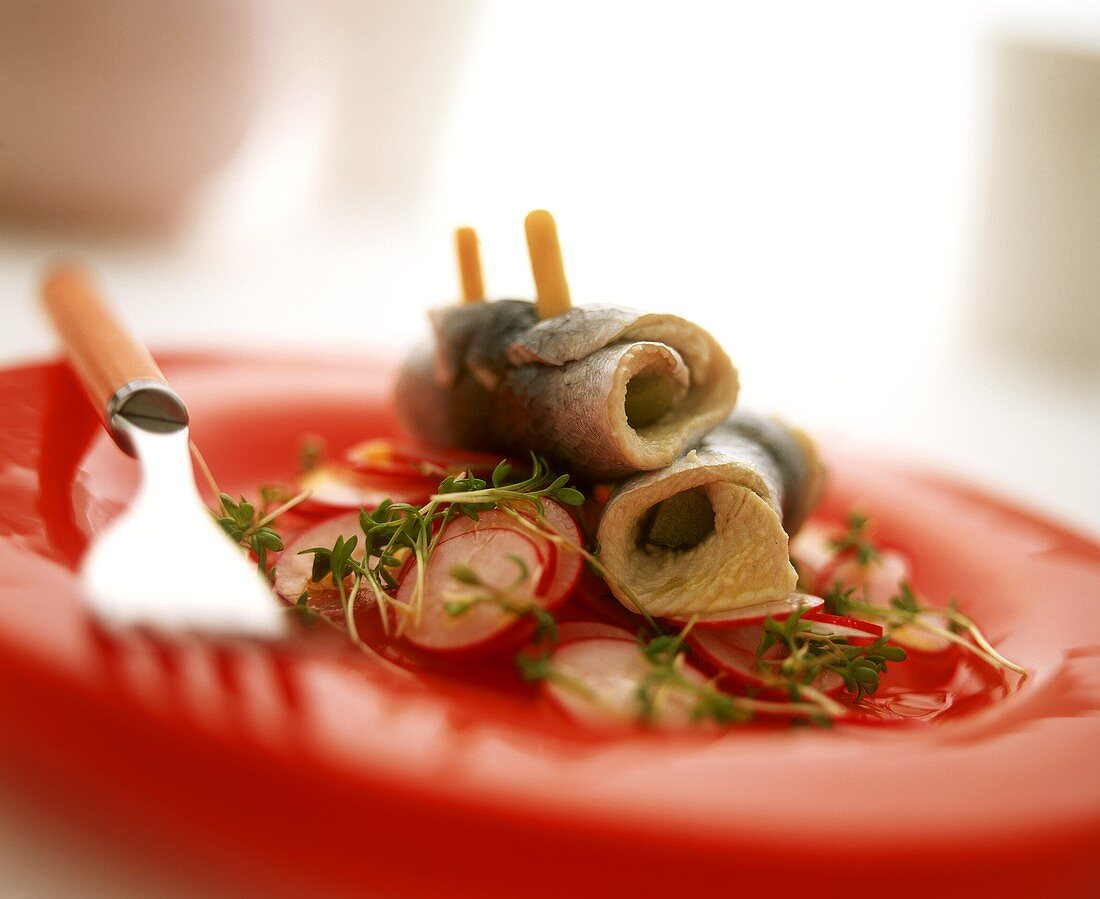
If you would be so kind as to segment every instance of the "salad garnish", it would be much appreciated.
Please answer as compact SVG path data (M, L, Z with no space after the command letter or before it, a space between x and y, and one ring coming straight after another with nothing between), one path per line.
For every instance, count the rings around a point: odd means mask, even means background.
M883 636L864 646L850 645L846 639L813 631L813 625L798 612L782 622L768 617L763 624L764 635L755 653L755 663L762 676L762 682L770 691L785 694L788 701L763 699L758 695L735 696L720 689L721 675L699 684L682 673L691 651L686 639L695 623L691 622L678 633L650 636L643 630L637 634L637 650L650 666L635 691L639 721L650 724L659 719L663 697L672 689L689 692L696 702L691 714L694 720L710 719L723 725L751 721L757 713L798 717L823 725L850 714L850 709L813 685L826 671L836 674L854 701L875 693L888 662L903 662L907 653ZM526 680L551 680L564 685L571 679L552 665L551 647L544 646L537 654L525 650L516 655L516 662ZM543 629L551 644L557 642L557 627ZM768 653L776 647L786 651L779 659ZM551 622L553 618L544 612L543 617Z
M543 498L569 505L579 505L585 500L581 492L567 485L568 475L555 475L541 458L531 454L531 475L511 482L512 465L504 459L494 468L489 482L468 471L445 477L428 502L421 507L384 500L373 513L362 509L359 515L364 551L362 562L352 556L359 537L350 537L354 544L349 550L341 537L333 547L314 547L301 550L300 554L314 554L313 581L331 573L345 599L338 574L354 578L353 588L348 595L346 612L351 619L360 582L365 582L382 610L384 627L389 627L387 610L392 608L398 615L396 632L399 637L409 624L419 625L423 609L424 577L430 556L445 532L447 523L462 515L477 522L480 513L495 509L506 510L522 517L516 510L517 504L527 504L540 512ZM398 587L398 573L410 555L415 561L415 586L410 603L402 603L387 594ZM331 567L334 554L341 564L339 572Z
M804 619L805 611L799 610L781 622L769 617L763 624L764 633L756 653L758 668L768 675L768 681L786 690L793 701L805 698L820 701L822 694L811 685L827 671L840 676L846 690L858 700L877 691L881 674L886 672L888 662L903 662L908 656L902 647L890 644L886 634L867 646L851 645L846 639L815 631L811 622ZM785 655L779 660L769 660L768 653L774 646L785 650Z
M278 518L307 499L310 493L304 490L292 496L281 484L261 485L259 507L242 496L236 501L219 487L207 463L195 443L191 441L189 445L192 456L203 477L219 501L219 510L212 513L217 523L233 541L247 550L255 557L258 568L270 582L273 577L273 566L269 564L268 553L281 552L284 548L283 540L273 526Z
M880 551L867 537L869 518L861 512L853 511L849 515L847 521L847 532L841 536L830 541L831 547L838 553L851 553L861 567L867 567L880 558Z
M908 582L903 581L898 584L898 593L890 598L887 607L858 599L856 587L845 588L838 583L824 595L825 607L828 612L839 615L856 615L862 618L882 622L888 634L902 627L919 630L944 640L974 655L994 668L1006 668L1026 678L1028 674L1026 669L1008 659L994 648L974 621L959 611L956 600L952 599L945 608L919 603Z
M312 557L306 589L292 606L306 619L343 630L358 649L392 666L362 635L355 617L360 601L374 600L386 639L397 639L420 624L429 576L437 598L436 613L458 621L478 607L495 606L511 620L528 619L532 624L514 660L522 680L560 688L613 720L631 719L644 726L661 727L668 720L734 725L765 717L822 725L854 717L865 698L876 695L891 663L904 663L908 653L894 635L918 630L960 649L984 664L1026 675L1026 671L996 650L974 621L959 610L956 600L943 607L923 603L904 579L886 604L840 579L824 595L824 608L794 603L789 614L752 619L735 630L740 641L753 640L731 668L707 653L703 635L720 633L698 613L676 623L655 619L640 602L633 605L634 629L611 637L621 657L626 641L632 648L630 692L628 698L604 696L597 682L559 664L561 623L546 602L544 579L553 554L576 554L600 580L609 581L597 548L587 548L576 531L554 526L571 524L561 506L581 506L586 497L533 453L529 471L515 473L512 463L501 461L486 478L466 467L448 472L424 505L387 500L357 512L357 533L341 533L331 545L309 546L296 554ZM249 552L265 575L273 579L272 555L285 550L277 520L309 497L276 485L261 487L256 502L220 491L196 449L196 459L219 500L213 516L231 538ZM475 523L496 562L496 580L487 580L478 564L443 562L429 573L428 564L454 521L463 518ZM870 539L870 519L863 512L852 512L843 533L827 542L837 560L854 560L863 572L882 565L883 550ZM526 558L496 548L503 527L547 548ZM315 589L337 596L343 624L309 607ZM474 537L455 525L455 540ZM560 518L545 514L553 504Z

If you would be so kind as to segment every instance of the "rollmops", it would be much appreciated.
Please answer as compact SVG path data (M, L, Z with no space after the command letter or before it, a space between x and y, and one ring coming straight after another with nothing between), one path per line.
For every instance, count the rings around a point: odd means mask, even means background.
M533 448L559 467L587 480L611 480L668 464L728 416L737 398L737 373L724 351L705 330L677 316L648 314L617 306L593 305L574 308L548 319L539 320L535 303L512 300L440 308L431 314L435 343L412 354L399 376L396 406L406 428L418 438L432 443L521 454Z
M633 607L632 597L654 617L724 611L781 599L794 590L798 578L789 560L788 536L795 533L820 496L824 472L811 441L802 432L781 422L751 413L737 412L668 467L629 478L612 494L601 516L598 531L600 554L612 590L625 605Z
M800 432L756 415L730 414L738 397L738 373L711 334L678 316L646 313L610 304L571 307L552 218L533 212L526 224L538 300L485 302L474 232L460 230L457 243L465 302L432 311L433 341L409 357L399 376L396 408L408 431L426 442L516 454L537 453L561 471L590 482L621 482L603 513L598 531L601 561L621 602L657 616L733 609L783 598L795 588L796 576L788 557L787 535L796 530L820 493L821 469L811 444Z

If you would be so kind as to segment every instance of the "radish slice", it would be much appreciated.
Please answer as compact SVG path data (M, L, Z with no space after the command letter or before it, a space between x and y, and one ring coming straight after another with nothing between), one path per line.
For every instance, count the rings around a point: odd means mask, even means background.
M546 607L545 582L547 564L536 543L514 528L475 529L442 541L435 547L424 573L423 603L419 622L411 622L403 634L407 640L421 649L441 653L484 653L499 647L501 636L515 628L522 618L490 603L477 604L458 616L447 613L446 604L477 593L477 588L464 585L451 576L451 570L458 565L469 566L487 586L503 590L514 585L526 569L527 579L515 587L516 596L529 598L541 607ZM415 564L407 570L397 596L398 601L411 604L414 599L418 568Z
M762 626L748 625L723 630L715 629L702 629L691 633L687 638L688 645L702 657L723 671L742 687L761 691L762 695L783 699L788 698L786 691L781 688L767 685L763 674L757 667L757 651L765 632ZM843 689L843 679L833 672L827 672L816 678L813 687L827 694L834 694ZM767 660L781 660L786 654L784 647L774 644L761 657Z
M911 566L906 556L897 551L888 549L881 552L879 557L868 566L861 566L852 558L843 559L819 572L818 587L823 590L839 587L843 589L856 588L856 598L870 604L888 607L891 599L898 594L901 582L911 579ZM929 654L945 653L953 647L951 640L910 625L903 625L892 629L890 639L908 649ZM947 628L948 622L944 615L929 611L917 614L919 619L941 628Z
M513 530L517 529L516 521L504 512L497 509L492 509L479 512L476 520L464 515L457 516L449 521L444 525L440 539L445 540L473 531L491 529L506 529Z
M365 441L348 449L344 457L356 471L367 474L404 477L423 475L438 483L446 474L461 471L471 471L480 477L490 475L501 460L499 456L462 450L451 451L437 447L426 447L382 438Z
M542 499L542 505L544 517L552 532L559 535L574 545L580 547L582 540L579 528L571 513L562 505L552 500ZM499 527L516 528L515 519L497 508L478 513L477 521L465 516L456 517L447 523L444 533L445 537L456 536L466 531L484 527ZM521 503L517 511L531 521L535 520L534 508Z
M907 624L891 629L890 639L908 650L929 655L945 654L955 648L955 644L947 638L924 630L917 626ZM949 621L946 615L932 611L918 613L916 619L944 630L949 628Z
M792 593L784 600L753 605L738 609L699 615L694 619L694 628L720 628L762 623L766 619L783 620L802 609L812 611L823 606L825 602L822 598L806 594ZM681 628L687 626L691 617L664 619L670 624Z
M883 636L883 629L880 625L853 618L832 615L819 611L813 611L806 614L802 620L809 625L811 630L815 633L843 639L852 646L860 646L869 645Z
M808 522L801 528L796 536L791 539L789 547L791 557L798 571L801 584L820 587L820 575L828 565L834 562L838 552L832 542L841 533L837 527L830 527L814 522Z
M911 566L906 556L894 550L881 550L878 557L866 565L861 565L850 555L840 555L820 570L816 582L818 593L826 593L839 586L843 590L855 588L855 598L877 605L888 605L891 598L898 594L900 582L911 580Z
M464 516L448 523L438 537L437 547L452 540L472 534L500 531L511 531L521 534L535 545L546 567L549 567L555 552L553 544L539 538L535 532L529 532L516 525L515 521L505 514L494 509L479 514L478 520L475 521Z
M357 534L360 538L360 546L354 554L355 559L363 560L363 548L358 513L345 513L325 520L301 533L281 554L275 566L274 587L277 593L290 603L295 604L303 592L310 592L309 606L316 611L337 611L341 609L338 591L331 583L326 587L311 584L310 580L314 558L312 554L298 555L301 550L320 547L332 547L340 536L347 538ZM360 598L365 595L361 589Z
M756 665L756 652L765 631L762 627L750 625L722 630L708 629L690 633L687 638L688 645L702 657L731 676L737 684L763 689L765 681ZM783 654L779 647L772 647L763 657L769 659L781 658Z
M551 654L550 665L559 678L543 681L542 688L546 696L572 719L592 729L622 729L638 722L641 709L638 700L638 690L653 668L640 651L631 635L626 637L591 637L560 644ZM682 729L694 723L692 714L698 702L697 697L683 687L671 687L661 692L656 716L652 724L662 729ZM683 665L682 673L687 680L701 686L707 683L706 675L690 665Z
M382 476L359 473L346 467L323 465L303 474L299 480L300 489L310 491L310 497L301 505L307 509L311 507L325 510L375 508L387 499L397 502L419 506L425 504L437 485L435 481L413 475L404 477Z
M832 541L844 535L843 529L835 526L831 527L811 522L803 527L790 544L791 557L798 567L801 582L810 584L819 593L823 595L837 588L844 590L855 588L858 600L885 606L898 592L900 582L911 580L911 565L907 556L893 549L880 549L874 560L862 566L851 550L839 552Z
M546 605L555 606L573 593L581 576L583 568L583 559L579 552L561 546L531 530L523 528L508 514L497 508L479 513L477 522L463 515L447 523L443 532L442 541L448 540L468 532L490 528L501 528L520 531L534 541L552 563L545 598ZM579 547L583 544L580 531L571 513L558 503L544 498L542 504L546 522L553 532L565 539L572 546ZM530 513L521 510L522 516L534 521L533 508Z
M595 621L571 621L558 624L558 641L562 644L576 640L595 638L606 638L636 641L635 633L610 623Z
M319 547L332 547L338 537L361 536L358 513L346 513L324 520L301 533L282 553L275 567L275 591L293 604L305 590L311 574L314 559L313 555L298 555L301 550ZM362 559L361 547L356 557Z

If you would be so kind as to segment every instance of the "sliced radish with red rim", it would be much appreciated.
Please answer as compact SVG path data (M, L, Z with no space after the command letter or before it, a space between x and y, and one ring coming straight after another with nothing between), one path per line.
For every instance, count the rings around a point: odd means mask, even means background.
M288 545L279 558L275 566L274 587L277 593L293 605L305 591L310 594L309 605L314 611L329 612L340 611L341 607L338 590L331 583L326 587L313 586L310 580L315 556L311 554L300 555L302 550L314 548L331 548L339 537L349 538L353 536L359 536L359 546L353 556L360 561L363 557L363 537L360 527L358 513L345 513L327 519L307 529ZM359 597L366 595L362 589Z
M335 466L320 466L301 476L299 483L301 490L310 490L310 495L300 508L305 510L374 509L386 500L418 506L424 505L435 490L436 482L430 479L416 476L396 477L362 474L347 468Z
M835 562L837 551L833 541L843 533L837 526L828 526L812 521L806 523L790 541L789 548L790 556L798 571L800 583L811 586L818 585L821 572L829 565Z
M570 621L558 624L558 641L563 644L575 640L598 638L618 639L636 641L636 634L631 631L610 623L597 621Z
M758 691L763 696L785 699L789 697L784 689L768 684L766 673L757 666L757 652L765 633L764 627L759 625L747 625L725 629L702 629L689 633L686 643L704 659L728 675L736 685ZM834 672L824 672L812 685L817 689L829 695L843 689L843 680ZM769 661L778 661L786 655L785 647L774 643L760 658Z
M762 623L765 619L784 620L802 609L809 613L824 606L824 599L807 594L792 593L784 600L758 604L728 611L705 613L665 619L669 624L681 628L686 626L694 619L694 628L720 628Z
M842 590L854 589L854 598L877 605L888 605L890 600L898 594L901 582L912 580L912 567L907 556L895 550L883 548L875 558L864 565L849 553L839 554L818 572L816 583L818 592L826 593L838 588Z
M492 509L477 513L476 521L465 515L460 515L450 520L445 527L444 537L455 536L469 530L487 527L523 527L517 524L513 516L499 509ZM583 546L579 528L573 516L565 507L553 500L541 499L543 515L551 533L558 535L577 547ZM517 505L516 511L534 524L537 516L536 508L525 503Z
M550 578L546 589L545 602L550 605L556 605L573 593L582 574L584 560L578 551L560 545L537 531L524 527L510 515L498 509L480 512L476 521L464 515L453 519L446 524L441 537L442 542L469 532L495 528L512 529L524 534L534 541L546 557ZM552 533L561 537L571 546L580 548L582 539L576 521L565 507L555 501L543 499L542 504L545 521ZM534 524L535 518L534 509L526 510L521 508L520 514Z
M567 715L578 723L595 730L620 729L638 724L642 710L637 696L643 682L653 669L631 636L621 637L593 637L571 640L556 646L548 661L556 676L541 683L544 694ZM675 685L661 689L657 702L656 714L649 724L662 729L684 729L694 724L694 713L699 699L691 690ZM703 687L707 682L706 675L686 663L681 670L683 677L692 684Z
M500 456L463 450L449 450L436 447L428 447L383 438L363 442L348 449L345 454L346 460L356 471L369 474L389 476L404 476L421 475L429 477L437 484L447 473L469 471L480 477L489 476L501 460ZM522 464L517 463L517 467L522 469Z
M883 636L883 628L877 624L849 617L832 615L816 610L806 614L802 620L815 633L842 639L852 646L863 646L871 644Z
M517 600L531 602L540 608L550 609L565 598L555 590L554 562L548 564L544 551L525 533L513 527L474 529L441 541L432 552L423 575L423 591L419 622L410 621L403 632L406 639L418 648L437 653L485 654L510 645L508 636L523 636L518 627L525 618L491 603L477 603L458 615L447 611L447 606L484 593L455 579L451 572L458 566L469 568L486 586L514 593ZM412 564L406 572L397 595L399 601L411 606L415 597L419 566Z
M946 614L930 610L917 613L914 623L901 625L892 629L890 635L891 641L905 648L909 651L920 653L926 656L934 656L944 654L956 648L956 644L946 637L924 629L920 625L925 624L943 631L948 630L950 623Z

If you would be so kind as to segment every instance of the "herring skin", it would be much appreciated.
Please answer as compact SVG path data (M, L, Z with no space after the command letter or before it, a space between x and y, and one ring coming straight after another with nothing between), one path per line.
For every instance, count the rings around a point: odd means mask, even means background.
M751 441L770 456L774 465L784 529L790 537L795 535L820 499L824 482L824 470L812 441L803 431L780 420L751 411L739 410L703 439L701 445L712 451L734 453L742 438Z
M449 307L431 312L435 344L415 350L400 372L396 390L396 409L404 427L419 439L438 444L519 454L534 451L581 480L610 480L667 465L728 415L737 398L737 372L711 335L677 316L647 314L617 306L581 306L540 322L533 303L513 299L489 303ZM674 400L656 421L634 429L627 420L626 397L631 379L639 375L667 380Z

